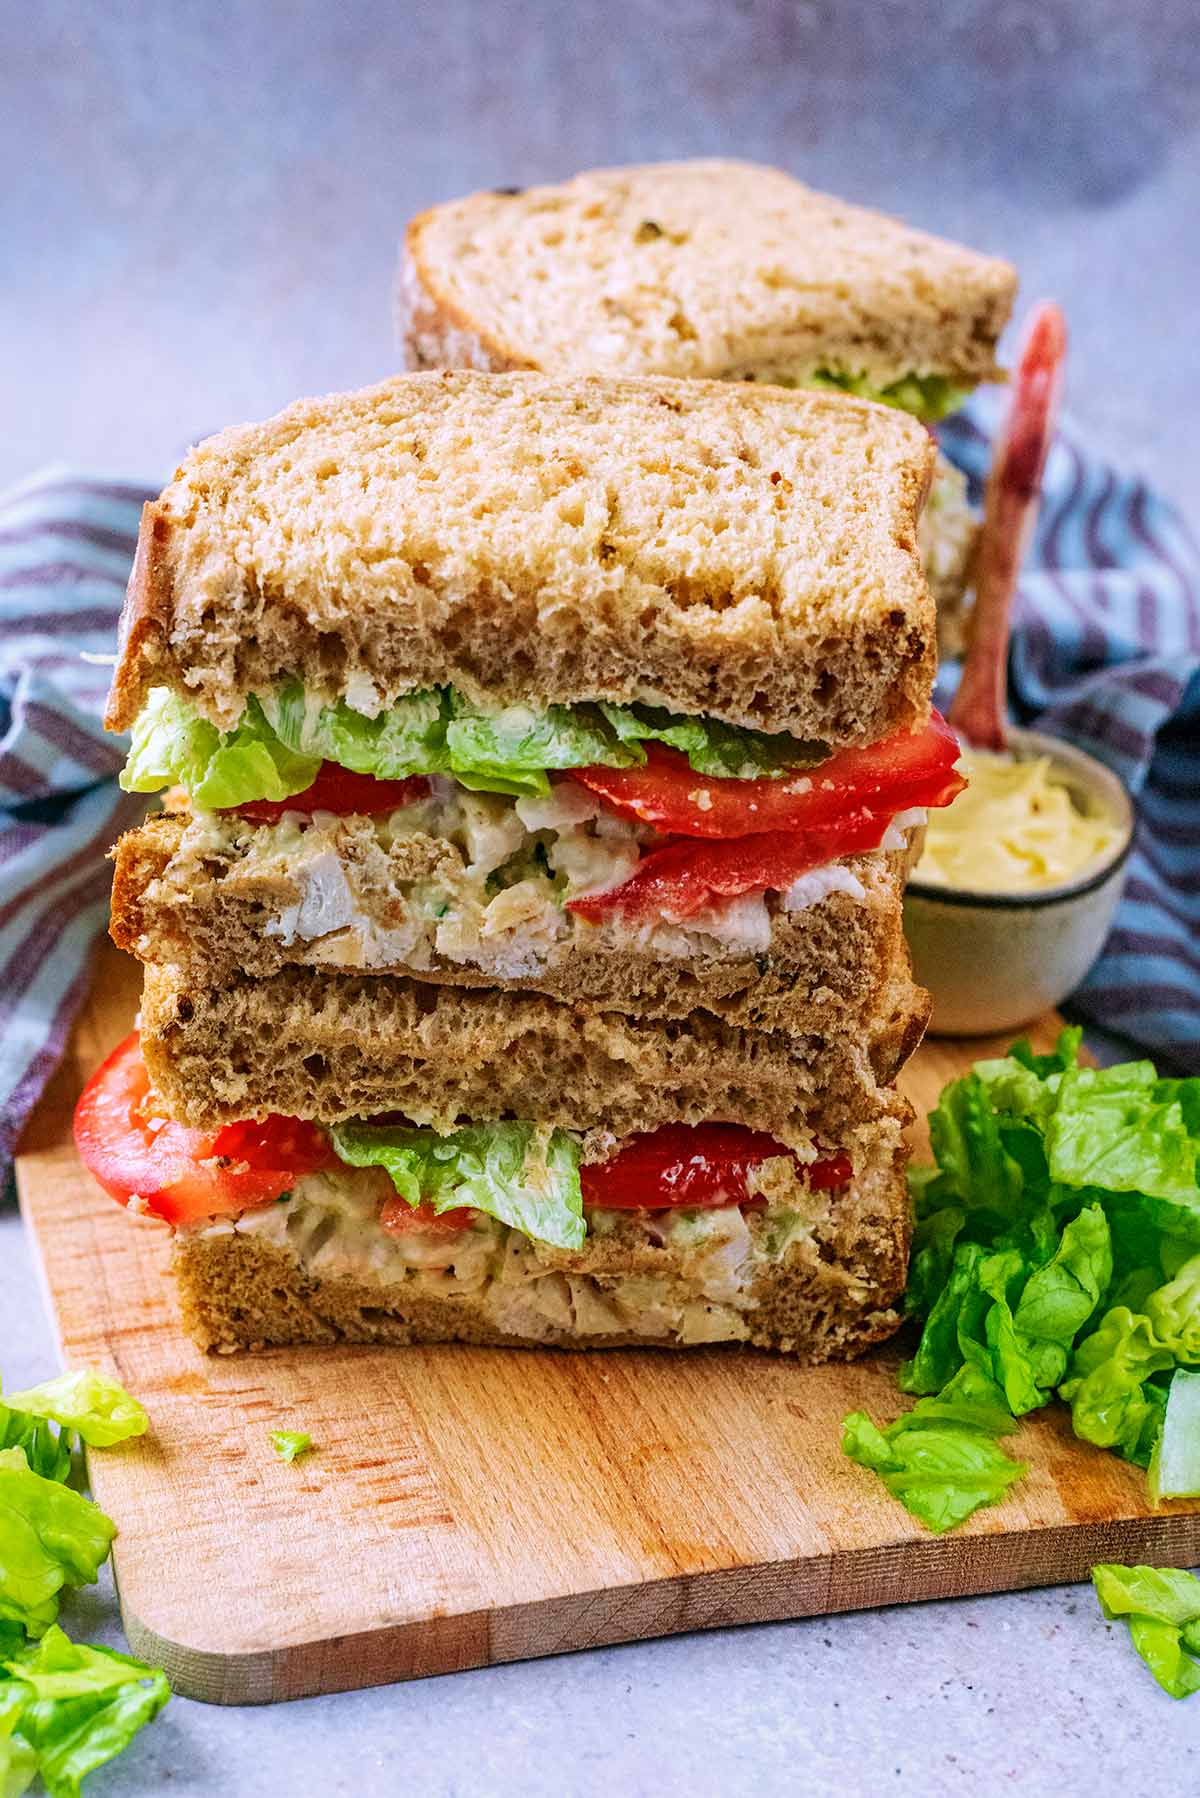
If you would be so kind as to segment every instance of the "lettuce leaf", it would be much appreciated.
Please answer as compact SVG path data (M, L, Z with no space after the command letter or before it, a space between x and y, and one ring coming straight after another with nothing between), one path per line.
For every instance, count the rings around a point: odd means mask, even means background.
M116 1533L114 1525L97 1507L67 1486L32 1471L21 1447L0 1450L0 1620L18 1623L33 1635L40 1635L57 1617L59 1594L64 1586L94 1583Z
M444 1136L425 1128L356 1123L333 1126L330 1137L338 1157L351 1166L383 1166L399 1194L411 1206L430 1204L436 1214L463 1206L477 1209L537 1241L568 1249L581 1249L586 1239L579 1171L580 1147L573 1137L558 1129L546 1135L527 1122L475 1124Z
M270 1442L276 1454L286 1462L292 1462L309 1452L313 1447L311 1435L304 1431L274 1430L270 1432Z
M991 1383L1015 1417L1037 1409L1057 1395L1069 1405L1075 1434L1144 1467L1154 1464L1173 1380L1200 1364L1200 1082L1160 1079L1149 1061L1100 1070L1078 1067L1080 1032L1064 1030L1052 1055L1034 1055L1027 1042L1015 1043L1007 1056L983 1061L944 1089L928 1123L937 1166L913 1171L911 1182L917 1222L905 1310L923 1323L915 1352L899 1371L901 1389L931 1397L968 1373ZM1189 1457L1174 1443L1170 1461L1200 1483L1200 1451ZM1175 1412L1181 1418L1190 1403L1184 1383Z
M1092 1568L1092 1578L1104 1616L1110 1620L1126 1618L1133 1645L1161 1687L1173 1698L1184 1698L1200 1690L1200 1579L1180 1569L1100 1564Z
M695 771L712 776L751 778L818 763L829 753L823 745L735 727L715 720L681 718L654 707L601 704L479 711L452 688L411 693L371 719L341 700L331 704L309 697L295 680L273 694L251 699L234 731L219 733L188 701L164 688L153 689L134 727L132 752L120 780L127 790L150 792L179 782L197 806L220 809L259 799L285 800L311 784L323 760L378 778L402 779L421 774L449 774L467 788L511 795L545 795L549 790L548 771L595 765L622 767L646 762L645 742L661 741L682 751Z
M945 376L910 374L882 388L872 384L866 376L857 376L822 369L807 378L805 386L835 389L903 409L927 423L936 423L960 407L973 389L952 382Z
M1148 1472L1151 1501L1157 1505L1161 1499L1200 1496L1200 1372L1179 1369L1174 1373L1168 1390L1161 1431L1154 1448Z
M93 1370L70 1371L22 1392L6 1394L3 1402L5 1409L53 1422L76 1434L90 1447L107 1447L145 1433L149 1425L145 1410L114 1378Z
M1013 1460L996 1444L995 1436L1011 1432L1016 1426L999 1389L976 1369L965 1366L938 1397L923 1399L881 1431L863 1411L851 1413L843 1421L842 1451L851 1459L877 1473L889 1491L930 1530L939 1534L960 1524L978 1508L1000 1501L1011 1484L1027 1472L1027 1464Z
M80 1798L82 1778L123 1751L140 1729L157 1715L171 1696L165 1674L116 1651L73 1644L57 1626L49 1627L39 1642L6 1660L7 1679L0 1682L0 1794L18 1793L26 1788L17 1782L39 1773L50 1798Z
M166 688L153 688L134 725L130 753L119 782L126 791L152 792L181 783L199 808L220 809L262 799L277 801L289 798L312 784L320 767L319 759L293 752L272 729L254 698L234 731L222 734L186 701Z

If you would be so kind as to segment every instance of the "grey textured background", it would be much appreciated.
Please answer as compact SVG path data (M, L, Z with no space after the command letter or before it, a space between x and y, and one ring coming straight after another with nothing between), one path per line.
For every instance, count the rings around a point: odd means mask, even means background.
M1200 499L1200 366L1193 313L1200 282L1200 22L1195 0L949 0L532 0L526 5L447 0L432 4L191 4L113 0L0 0L7 21L0 66L0 380L0 483L51 457L157 478L189 439L221 424L269 412L301 393L361 383L394 367L388 293L399 232L413 210L476 186L553 179L602 162L724 151L780 162L808 180L1013 258L1023 273L1022 305L1044 294L1064 300L1074 335L1069 406L1096 444L1149 471L1190 508Z
M300 393L356 384L394 367L388 295L399 231L414 209L475 186L552 179L597 162L727 152L778 161L812 182L1011 257L1023 271L1023 304L1048 293L1064 300L1073 332L1070 409L1095 443L1150 472L1187 507L1200 502L1200 368L1194 312L1200 285L1200 19L1195 0L949 0L943 5L738 0L534 0L533 4L339 5L330 0L225 6L0 0L0 484L50 459L158 479L188 440L228 421L266 413ZM259 1711L221 1711L178 1701L117 1767L89 1782L89 1794L379 1795L664 1798L783 1793L1043 1794L1091 1798L1122 1790L1192 1798L1200 1787L1200 1699L1173 1707L1098 1614L1089 1591L1067 1589L684 1638ZM11 1387L51 1372L55 1356L17 1219L0 1217L0 1362ZM72 1601L67 1627L118 1640L111 1589Z

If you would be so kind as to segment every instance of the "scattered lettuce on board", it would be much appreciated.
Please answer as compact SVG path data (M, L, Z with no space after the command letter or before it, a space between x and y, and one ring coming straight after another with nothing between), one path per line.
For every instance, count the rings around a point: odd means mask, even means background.
M112 1521L70 1485L73 1438L104 1448L146 1431L145 1410L110 1376L86 1370L66 1374L0 1400L0 1798L18 1798L38 1775L52 1798L79 1798L82 1777L121 1752L170 1697L165 1675L115 1651L72 1644L55 1622L63 1590L95 1581L116 1533Z
M1007 1424L1059 1397L1070 1406L1075 1434L1147 1468L1164 1434L1164 1417L1174 1416L1166 1496L1200 1494L1200 1451L1189 1455L1179 1441L1183 1417L1197 1415L1185 1372L1200 1365L1200 1080L1161 1080L1149 1061L1100 1070L1078 1066L1079 1030L1065 1030L1051 1055L1034 1055L1026 1041L947 1085L928 1123L936 1165L910 1173L917 1220L905 1308L923 1327L914 1354L900 1369L899 1384L908 1393L945 1400L966 1375L987 1385L1007 1414ZM978 1421L943 1423L955 1436L938 1444L947 1465L960 1468L960 1500L937 1512L955 1522L1004 1492L967 1500L987 1483L969 1481L970 1464L986 1465ZM903 1470L886 1466L855 1416L846 1452L880 1472L896 1496L927 1523ZM913 1441L921 1405L879 1434L899 1449Z
M378 1166L385 1168L401 1197L412 1207L430 1204L436 1214L465 1206L479 1210L535 1240L568 1249L581 1249L586 1239L579 1168L580 1146L569 1134L557 1129L547 1133L526 1122L476 1124L443 1136L428 1128L350 1123L333 1126L330 1139L339 1158L353 1167Z
M1128 1624L1132 1643L1161 1687L1173 1698L1183 1698L1200 1691L1200 1579L1191 1573L1171 1568L1101 1564L1092 1568L1092 1579L1106 1619L1124 1618Z
M287 1430L272 1430L269 1437L272 1447L277 1455L284 1461L290 1463L311 1451L313 1447L311 1435L307 1432Z
M166 1705L171 1693L164 1673L116 1651L72 1643L59 1627L51 1626L38 1641L3 1661L0 1677L0 1795L16 1798L38 1773L50 1798L79 1798L83 1777L124 1751L138 1731Z
M391 780L426 774L448 774L470 789L519 796L549 793L548 772L591 765L632 766L646 762L645 742L659 741L684 753L695 771L713 777L752 778L816 764L829 753L824 747L786 735L757 732L708 719L682 718L651 706L586 705L478 710L452 688L415 692L370 718L341 700L331 704L307 694L295 680L273 694L251 699L236 728L221 733L185 699L164 688L153 688L133 728L131 751L120 781L125 790L147 792L182 783L198 808L222 809L260 800L283 801L307 788L325 759L358 773Z

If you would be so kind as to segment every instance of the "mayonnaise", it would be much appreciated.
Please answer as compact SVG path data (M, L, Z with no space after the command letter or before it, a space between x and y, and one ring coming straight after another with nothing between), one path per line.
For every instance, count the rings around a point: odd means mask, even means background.
M1080 875L1115 847L1120 835L1115 818L1097 802L1083 799L1047 755L1022 760L1003 754L964 748L958 764L969 785L948 807L929 813L924 849L913 877L919 883L976 892L1023 892L1056 886Z

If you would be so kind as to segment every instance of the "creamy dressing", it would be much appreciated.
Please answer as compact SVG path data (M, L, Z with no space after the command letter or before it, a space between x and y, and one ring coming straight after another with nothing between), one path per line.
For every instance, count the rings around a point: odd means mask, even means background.
M763 1272L811 1235L811 1224L795 1206L768 1205L762 1229L752 1232L739 1207L637 1213L593 1208L589 1214L590 1238L600 1247L619 1230L632 1226L649 1246L671 1250L671 1277L575 1272L575 1256L540 1245L481 1213L468 1229L452 1234L418 1230L391 1236L378 1223L379 1206L393 1189L381 1169L339 1170L300 1177L289 1198L228 1219L209 1220L188 1233L204 1240L230 1234L254 1236L289 1254L313 1278L342 1278L403 1291L404 1296L471 1300L497 1329L535 1338L556 1329L579 1335L633 1334L696 1343L746 1339L753 1287ZM678 1283L685 1282L689 1296L681 1299Z
M1052 887L1081 875L1115 849L1120 836L1116 819L1096 801L1076 794L1067 774L1044 755L1021 760L1011 755L964 748L958 763L968 782L966 789L930 819L916 878L929 885L978 892L1020 892Z

